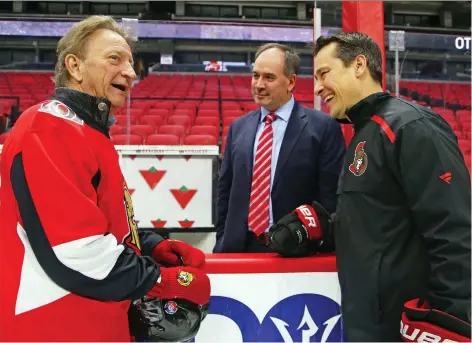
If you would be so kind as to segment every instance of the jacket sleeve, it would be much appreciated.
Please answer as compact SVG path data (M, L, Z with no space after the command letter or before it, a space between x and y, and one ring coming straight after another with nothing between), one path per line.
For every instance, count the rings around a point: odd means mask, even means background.
M464 320L470 321L471 280L471 192L470 176L457 143L457 139L450 128L444 123L431 130L431 123L424 120L417 120L407 124L400 130L398 136L400 177L414 223L423 239L427 250L431 268L428 283L428 300L433 308L444 311Z
M228 211L231 188L233 176L231 156L232 144L232 137L233 125L231 125L226 140L226 145L222 162L220 167L217 188L216 215L217 213L216 234L216 243L213 251L214 253L221 252L221 244L224 237L224 230Z
M142 230L140 229L138 234L139 234L140 241L141 245L141 252L143 256L147 256L152 257L152 252L158 243L159 243L165 239L157 233L153 231L149 230Z
M104 301L116 301L137 299L146 294L155 284L160 274L159 266L150 258L138 256L131 248L121 243L121 239L109 232L107 219L97 205L96 176L100 172L94 155L79 132L62 126L55 130L34 131L27 134L23 141L22 150L14 157L10 173L11 182L18 207L20 217L19 234L26 249L30 250L47 277L63 289L81 296Z
M330 119L323 137L318 163L319 167L319 173L317 199L314 199L324 206L329 213L335 212L337 203L337 196L336 194L339 177L343 164L346 146L342 131L339 123L334 120Z

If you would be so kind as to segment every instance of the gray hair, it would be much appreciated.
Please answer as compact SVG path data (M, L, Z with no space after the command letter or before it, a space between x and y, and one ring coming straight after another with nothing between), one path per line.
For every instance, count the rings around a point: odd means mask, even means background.
M89 37L98 30L103 29L110 30L122 36L127 42L130 47L132 47L132 39L128 32L111 17L109 16L91 16L73 25L71 29L62 37L58 43L56 53L58 58L56 63L54 81L56 87L66 87L69 79L69 73L65 64L65 59L67 55L72 54L80 58L84 58L86 44Z
M288 78L293 74L298 74L300 69L300 58L296 51L291 47L283 44L275 43L268 43L259 47L256 53L255 58L257 59L260 54L265 51L274 48L281 50L284 54L284 73Z

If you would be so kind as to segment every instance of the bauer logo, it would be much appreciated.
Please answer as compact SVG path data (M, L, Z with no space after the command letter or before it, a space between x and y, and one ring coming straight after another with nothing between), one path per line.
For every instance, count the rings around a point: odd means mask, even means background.
M340 342L344 341L340 308L339 304L328 297L317 294L296 294L281 300L272 306L261 322L253 311L246 304L234 299L217 295L211 298L209 314L202 325L202 330L204 326L215 326L216 322L212 325L210 320L214 316L226 317L234 323L227 328L234 327L225 334L232 336L226 338L234 342L283 342L287 343L300 342ZM204 342L215 341L207 332L197 336L194 342ZM235 333L236 326L239 332Z

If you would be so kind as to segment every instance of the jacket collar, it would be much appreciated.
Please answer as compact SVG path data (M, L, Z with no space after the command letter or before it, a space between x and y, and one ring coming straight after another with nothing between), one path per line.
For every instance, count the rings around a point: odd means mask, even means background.
M70 108L86 123L90 126L107 135L110 126L113 125L116 119L113 115L110 115L111 102L107 98L101 97L97 97L69 88L59 87L61 88L56 88L53 98L64 103L64 104Z
M379 102L387 97L390 97L390 94L386 92L378 92L372 94L361 100L351 107L346 113L349 120L345 119L341 119L340 122L345 123L349 123L354 124L355 127L361 125L368 120L375 114L377 110L377 106Z

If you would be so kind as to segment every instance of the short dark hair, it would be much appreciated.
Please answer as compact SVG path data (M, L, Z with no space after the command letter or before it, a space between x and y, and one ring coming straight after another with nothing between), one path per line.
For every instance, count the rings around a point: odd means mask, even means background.
M256 60L259 55L263 52L272 48L276 48L284 52L284 74L288 77L293 74L298 75L300 68L300 58L296 51L291 47L283 44L277 43L268 43L259 47L255 55Z
M382 56L381 51L377 43L369 36L363 33L357 32L340 32L326 37L320 36L316 41L314 48L314 57L318 54L321 49L331 43L337 43L337 58L341 59L346 67L350 65L354 61L357 56L362 54L366 57L367 67L373 79L381 85L383 80L382 65Z

